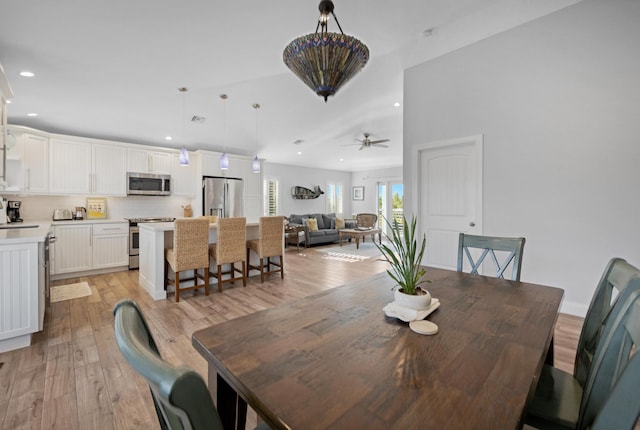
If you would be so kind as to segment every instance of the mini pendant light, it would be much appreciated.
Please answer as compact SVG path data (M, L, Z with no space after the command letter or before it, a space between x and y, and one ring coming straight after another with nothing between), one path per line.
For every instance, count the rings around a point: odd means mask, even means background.
M224 126L223 133L224 145L224 149L223 153L220 158L220 170L228 170L229 166L229 161L228 156L226 153L226 101L228 97L226 94L221 94L220 97L223 101L224 110L223 113Z
M256 131L255 130L256 143L256 148L258 145L258 110L261 106L257 103L255 103L251 106L255 109L256 115L255 125ZM260 173L260 161L256 155L252 163L252 169L253 173Z
M186 93L189 89L186 87L181 87L178 89L183 95L182 119L182 139L183 143L182 147L180 151L179 160L181 166L189 166L189 156L186 147L184 146L185 136L185 103Z

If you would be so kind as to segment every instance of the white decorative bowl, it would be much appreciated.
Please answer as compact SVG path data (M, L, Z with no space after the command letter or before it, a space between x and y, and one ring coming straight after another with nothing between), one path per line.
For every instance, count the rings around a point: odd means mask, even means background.
M410 295L400 292L398 288L394 292L394 298L395 302L405 307L417 310L425 310L429 308L431 304L431 294L425 290L426 294L420 295Z

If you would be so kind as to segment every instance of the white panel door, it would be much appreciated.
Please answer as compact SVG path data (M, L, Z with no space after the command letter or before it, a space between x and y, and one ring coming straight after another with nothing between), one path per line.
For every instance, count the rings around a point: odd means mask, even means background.
M421 232L425 232L427 236L426 265L456 270L459 232L482 234L482 136L473 137L429 144L414 148L414 177L415 191L418 213L418 222Z

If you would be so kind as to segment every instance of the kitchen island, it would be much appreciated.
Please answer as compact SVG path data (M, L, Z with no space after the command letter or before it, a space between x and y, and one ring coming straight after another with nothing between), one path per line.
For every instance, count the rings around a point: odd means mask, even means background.
M173 246L173 238L174 222L158 222L156 223L145 223L139 224L139 283L151 297L157 300L162 300L167 298L167 292L164 288L164 249ZM257 239L259 236L259 222L247 222L247 240L252 239ZM215 223L211 223L210 228L209 243L216 243L217 239L217 227ZM215 278L210 279L212 282Z
M50 229L50 222L39 223L9 224L0 226L0 352L8 351L29 346L31 342L31 335L43 328L45 305L45 270L44 245L46 237Z

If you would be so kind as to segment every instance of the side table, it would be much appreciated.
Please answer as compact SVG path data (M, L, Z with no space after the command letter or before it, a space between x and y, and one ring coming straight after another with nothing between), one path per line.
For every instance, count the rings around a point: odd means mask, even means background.
M285 226L285 243L291 245L295 244L297 247L297 252L299 252L299 246L302 242L306 246L306 242L305 231L304 226Z

